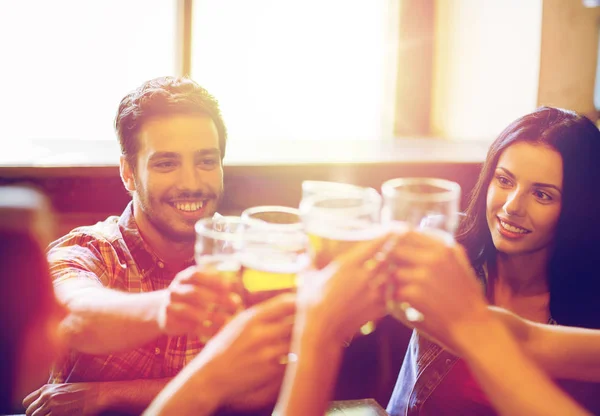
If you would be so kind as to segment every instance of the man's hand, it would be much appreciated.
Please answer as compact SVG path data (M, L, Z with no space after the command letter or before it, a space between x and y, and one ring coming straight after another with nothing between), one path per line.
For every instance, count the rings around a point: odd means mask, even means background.
M71 383L69 384L47 384L27 396L23 401L23 405L26 409L26 416L38 416L51 414L56 416L65 415L90 415L97 414L101 409L98 402L99 392L96 383Z
M187 333L193 333L207 339L216 333L241 307L241 299L232 289L227 281L217 274L204 273L196 266L192 266L178 273L167 289L165 297L158 314L158 323L161 330L170 335L181 335Z

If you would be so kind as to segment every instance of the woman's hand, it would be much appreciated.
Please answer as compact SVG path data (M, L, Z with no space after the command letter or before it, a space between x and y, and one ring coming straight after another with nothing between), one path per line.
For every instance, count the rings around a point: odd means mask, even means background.
M178 413L209 414L211 410L224 406L234 407L238 410L250 410L274 403L286 368L280 362L288 356L296 303L296 296L292 294L284 294L271 299L239 313L228 323L207 343L205 347L169 384L154 402L146 414L169 414Z
M413 231L408 231L398 237L392 254L397 267L394 277L396 289L394 295L396 302L406 302L424 315L424 320L420 322L403 322L409 326L413 326L435 341L460 354L473 336L480 335L480 331L485 331L485 326L493 317L488 309L481 285L478 281L462 246L432 233Z
M297 331L303 330L321 335L340 346L351 337L367 322L379 319L385 315L384 289L387 278L388 256L391 248L386 245L391 239L390 234L374 240L358 243L348 251L334 259L328 266L321 270L309 272L302 276L302 284L299 290Z

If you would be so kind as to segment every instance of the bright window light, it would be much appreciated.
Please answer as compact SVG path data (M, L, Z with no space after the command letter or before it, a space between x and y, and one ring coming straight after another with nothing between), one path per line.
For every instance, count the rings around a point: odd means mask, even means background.
M395 67L397 0L195 0L194 5L193 24L192 77L211 92L220 102L231 140L251 143L257 140L374 140L391 137L393 129L392 117Z
M537 106L540 64L542 21L542 0L485 0L445 0L436 3L436 50L434 60L432 127L434 135L459 140L476 140L491 141L510 123L517 118L534 110Z
M121 98L144 81L154 77L175 74L175 50L176 0L106 0L98 1L84 0L0 1L0 49L3 58L0 66L2 124L1 143L24 139L98 139L115 140L112 124Z

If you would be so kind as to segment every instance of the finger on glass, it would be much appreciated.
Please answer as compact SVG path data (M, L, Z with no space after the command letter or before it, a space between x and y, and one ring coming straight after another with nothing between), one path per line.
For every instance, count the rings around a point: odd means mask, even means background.
M380 222L381 197L375 189L362 187L346 184L329 183L321 184L321 192L316 185L308 186L303 185L303 195L300 205L300 211L309 242L311 258L314 268L322 269L332 262L334 258L346 252L360 242L373 240L385 234ZM375 328L375 323L369 321L361 328L360 333L364 335L371 333ZM364 265L367 269L373 267L368 260Z
M231 296L235 296L239 292L241 267L235 248L238 244L240 238L241 218L233 216L218 216L220 217L206 218L198 221L195 226L196 235L195 252L195 260L198 267L202 272L216 276L229 284L233 291ZM212 311L219 311L219 305L214 304L206 307ZM207 329L215 323L208 319L203 324Z
M396 178L384 182L382 186L383 203L382 220L389 228L400 230L414 229L433 234L437 237L451 242L459 220L460 187L458 183L447 180L435 178ZM386 305L389 313L399 319L414 322L422 321L425 317L407 302L395 298L394 293L396 292L394 283L390 283L387 293Z

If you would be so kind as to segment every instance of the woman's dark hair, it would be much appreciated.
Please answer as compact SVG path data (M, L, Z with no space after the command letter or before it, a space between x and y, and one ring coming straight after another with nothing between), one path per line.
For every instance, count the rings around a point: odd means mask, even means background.
M563 165L563 179L562 206L556 229L554 249L548 264L548 281L550 292L550 311L553 318L563 325L600 328L600 284L597 274L597 257L600 247L600 131L588 118L571 111L548 107L542 107L512 122L491 145L479 177L473 190L466 212L466 218L459 228L456 239L465 246L472 263L476 267L495 257L496 252L486 220L486 195L500 156L504 150L515 143L522 142L546 146L561 154Z

